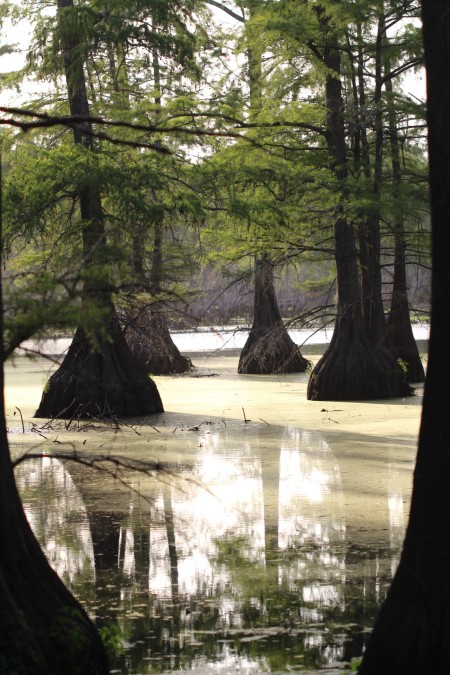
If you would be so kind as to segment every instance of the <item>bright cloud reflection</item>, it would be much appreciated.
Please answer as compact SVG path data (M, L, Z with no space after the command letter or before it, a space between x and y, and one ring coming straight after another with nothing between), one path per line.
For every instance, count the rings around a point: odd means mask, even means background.
M294 560L278 561L277 582L293 588L301 586L305 602L324 607L341 603L340 583L345 572L344 556L335 553L336 544L345 541L345 525L340 472L333 455L320 435L295 429L276 431L269 450L259 445L257 434L246 434L244 442L223 429L204 435L193 478L166 489L166 494L160 496L153 507L150 546L149 590L160 598L173 598L174 593L186 599L200 595L217 598L219 610L224 618L233 604L231 598L240 597L241 591L235 577L221 556L223 542L231 542L228 555L234 555L241 565L257 565L263 569L267 564L268 546L276 546L278 554L295 550L298 554ZM176 555L177 581L175 585L170 559L166 511L170 503L169 510L173 516L173 546ZM275 543L269 543L270 532L277 532Z
M16 472L17 483L23 497L24 509L31 527L37 536L51 565L62 578L73 583L76 578L82 577L87 580L95 580L94 552L88 516L81 496L70 475L60 461L49 457L44 457L39 460L31 460L19 466Z

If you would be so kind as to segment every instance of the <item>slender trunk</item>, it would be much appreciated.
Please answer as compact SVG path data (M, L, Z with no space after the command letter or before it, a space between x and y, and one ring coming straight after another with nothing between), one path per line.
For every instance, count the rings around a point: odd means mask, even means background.
M163 242L164 222L162 214L157 214L154 223L154 229L153 248L150 285L151 293L155 296L160 295L163 275ZM161 106L161 76L159 58L159 54L155 48L153 55L153 70L155 94L155 104L159 112Z
M391 303L387 323L387 339L389 348L396 358L401 360L406 364L408 381L413 382L423 382L425 378L425 372L413 333L410 319L406 272L406 242L403 212L398 207L395 212L393 225L394 229L394 270ZM402 176L400 144L396 115L392 99L393 95L392 81L389 77L384 85L389 98L388 105L389 137L391 153L394 200L396 204L400 202L401 198ZM390 63L386 55L384 69L387 75L390 70Z
M366 135L363 142L364 150L364 161L368 163L365 174L368 179L372 173L372 205L370 211L363 219L360 225L360 248L362 311L367 333L371 342L374 347L385 347L385 321L382 297L382 286L380 260L380 197L382 182L383 144L382 85L382 53L384 40L385 26L383 7L381 6L376 40L375 57L375 88L373 100L375 111L375 146L373 158L373 172L369 169L370 164L369 149ZM360 77L360 91L364 91L364 78Z
M188 372L194 367L189 357L182 355L173 340L169 330L165 309L159 297L162 291L162 286L164 269L163 256L164 226L164 214L156 212L153 221L153 248L150 273L150 292L155 300L149 306L138 308L135 312L127 314L126 340L133 354L143 369L150 374L158 375L177 374ZM148 227L133 229L134 272L138 292L144 289L139 282L143 277L145 268L145 256L144 240L148 235ZM158 109L161 105L161 77L158 53L154 49L153 58L153 69L155 94L153 98ZM153 200L157 201L157 193L153 191Z
M252 329L241 353L238 366L238 374L268 374L294 372L304 372L309 364L291 338L282 320L277 301L273 279L273 264L269 258L269 254L265 252L255 259L254 274L255 283L254 298L254 312ZM253 0L249 4L249 19L245 27L248 41L247 52L249 95L249 118L254 119L260 110L262 103L262 57L261 48L257 43L251 22L261 4L260 0Z
M67 21L67 13L73 10L73 0L57 0L59 23L62 30L62 44L64 60L64 67L70 115L88 118L90 113L83 66L83 61L81 57L79 39L76 33ZM107 265L108 261L107 255L106 238L100 192L95 184L91 181L86 181L78 192L82 225L83 257L83 264L86 269L90 269L95 265ZM84 284L85 297L95 299L104 306L110 306L112 311L111 291L107 280L94 281L88 274ZM86 149L90 154L89 161L95 161L91 124L87 121L76 126L73 131L74 143Z

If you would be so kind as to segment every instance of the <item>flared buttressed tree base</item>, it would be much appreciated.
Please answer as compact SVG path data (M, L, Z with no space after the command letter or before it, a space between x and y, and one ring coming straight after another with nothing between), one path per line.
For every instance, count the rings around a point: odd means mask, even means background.
M145 372L156 375L182 374L192 370L193 364L189 357L182 355L173 341L170 333L164 313L158 310L150 309L139 313L136 317L127 316L127 328L125 332L125 337L128 345L136 360Z
M373 348L362 331L354 332L345 338L343 330L336 332L327 350L313 370L308 385L307 396L309 400L339 401L362 400L369 400L404 397L413 395L414 391L409 385L401 368L392 354L386 350Z
M281 324L265 331L252 330L241 353L238 366L238 374L282 374L304 372L309 365L309 361L302 356L299 348L290 337L285 326Z
M392 321L388 320L386 334L387 344L394 357L402 361L407 369L406 376L409 382L417 383L425 381L425 371L415 339L410 324L399 324Z
M108 341L103 340L95 350L82 328L78 328L68 352L59 368L51 377L43 393L41 402L35 416L40 418L105 417L115 416L119 417L140 416L163 412L163 405L156 385L138 364L129 349L118 323L113 320L108 335Z

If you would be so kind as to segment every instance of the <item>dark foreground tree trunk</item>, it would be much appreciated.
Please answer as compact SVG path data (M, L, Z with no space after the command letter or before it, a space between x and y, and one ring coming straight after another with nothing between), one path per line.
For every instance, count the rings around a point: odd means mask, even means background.
M0 672L8 675L29 673L35 675L106 675L109 671L107 657L97 630L82 607L65 586L49 564L29 525L17 489L8 444L4 404L4 378L3 363L4 359L2 282L0 269ZM0 161L0 257L3 257L1 180L1 165Z
M290 337L282 319L276 298L273 280L273 263L265 256L255 262L255 285L254 318L250 333L241 353L237 370L241 374L271 374L301 372L305 371L309 363L301 354L299 348Z
M432 226L432 301L429 355L410 516L401 560L386 600L381 610L359 671L360 675L422 675L449 673L450 655L450 444L448 418L449 405L450 355L448 348L448 317L450 301L450 178L450 82L441 75L450 72L450 33L448 29L448 0L423 0L422 6L427 84L427 104Z
M111 323L106 337L100 338L97 346L93 346L82 328L78 328L71 345L60 367L51 377L43 393L36 417L83 418L87 417L136 416L158 413L164 410L156 385L135 360L129 349L116 319Z
M0 672L7 674L18 673L31 673L35 675L101 675L109 672L106 654L96 629L83 609L67 589L48 563L26 519L16 487L8 449L4 413L1 406L0 417L0 645Z
M144 371L150 374L159 375L180 374L188 372L194 367L190 358L181 354L171 336L163 310L152 306L139 311L137 316L127 316L126 321L125 337L128 345L137 362Z

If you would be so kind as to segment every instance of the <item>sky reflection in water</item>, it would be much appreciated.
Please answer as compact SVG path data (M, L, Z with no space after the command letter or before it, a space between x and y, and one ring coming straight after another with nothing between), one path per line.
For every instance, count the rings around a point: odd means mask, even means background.
M345 459L338 461L328 438L318 432L260 424L235 425L217 421L198 429L198 448L188 461L169 444L164 458L173 472L160 480L134 475L129 480L140 496L87 469L48 458L22 463L16 473L28 517L52 565L102 625L116 622L121 628L126 649L113 666L117 673L154 673L173 669L200 673L314 671L359 656L398 559L406 523L404 481L397 461L383 463L373 504L379 509L378 524L365 529L359 508L358 466L350 479Z

